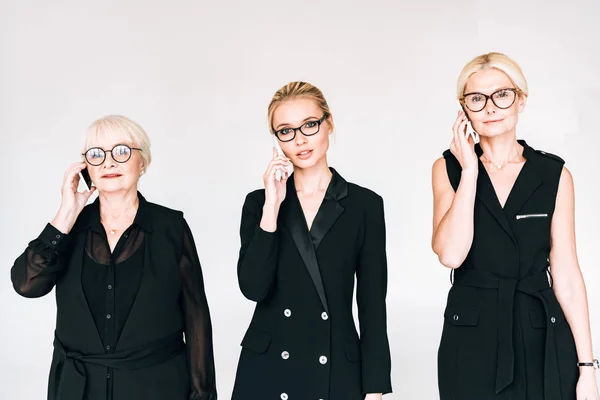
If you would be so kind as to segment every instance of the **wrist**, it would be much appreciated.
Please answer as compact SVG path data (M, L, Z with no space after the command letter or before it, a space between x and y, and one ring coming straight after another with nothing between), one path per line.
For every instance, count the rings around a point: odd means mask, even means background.
M478 175L478 168L476 167L472 167L474 168L467 168L462 170L461 175L467 177L477 177Z
M594 375L596 370L600 369L600 362L596 359L591 359L591 356L589 360L586 360L588 359L578 362L577 365L579 367L580 375L589 374L590 374Z
M279 209L279 204L275 201L269 200L271 199L266 199L266 200L263 206L263 216L268 216L277 217L277 216Z
M277 207L266 203L264 204L262 217L260 223L260 228L268 232L275 232L277 228L277 220L278 212Z
M592 367L579 367L579 371L580 377L595 377L596 370Z
M74 223L75 217L72 212L63 210L59 210L54 218L51 222L51 225L64 234L68 234Z

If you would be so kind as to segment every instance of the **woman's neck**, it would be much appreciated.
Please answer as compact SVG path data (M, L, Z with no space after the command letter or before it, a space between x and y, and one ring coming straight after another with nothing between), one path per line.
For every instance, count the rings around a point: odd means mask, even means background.
M516 157L521 154L521 146L517 141L515 132L510 132L505 134L494 137L484 137L480 136L480 144L484 157L491 162L496 164L503 165L515 160Z
M332 177L332 173L327 164L326 160L323 160L312 167L305 169L295 168L294 173L294 183L297 192L301 192L306 195L311 195L320 192L326 191Z
M99 193L100 211L101 218L106 221L118 220L124 218L134 219L139 203L137 189L125 192L111 193Z

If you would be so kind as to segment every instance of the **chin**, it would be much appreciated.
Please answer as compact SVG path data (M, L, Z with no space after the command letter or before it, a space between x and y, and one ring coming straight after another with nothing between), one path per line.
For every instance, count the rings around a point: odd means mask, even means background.
M293 163L295 168L304 169L308 169L313 167L318 164L318 160L314 160L311 159L307 160L297 160Z
M122 185L109 184L105 184L98 187L98 190L104 193L116 193L128 191L132 189L132 188L123 187Z
M490 137L488 138L494 137L501 136L509 132L511 130L504 126L498 126L496 127L487 127L483 130L480 132L478 132L480 136L485 137Z

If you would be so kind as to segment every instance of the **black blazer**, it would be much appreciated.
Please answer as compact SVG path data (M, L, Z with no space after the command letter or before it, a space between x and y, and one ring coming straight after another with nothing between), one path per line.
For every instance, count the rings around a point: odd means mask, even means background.
M101 340L82 287L82 275L84 255L89 249L86 245L93 229L101 229L98 199L83 209L70 233L64 236L49 224L45 230L16 261L12 271L13 284L18 293L27 297L39 297L49 292L56 285L57 316L53 356L49 381L48 400L161 400L216 399L211 326L200 268L193 239L186 235L183 213L147 202L140 193L138 210L134 224L142 226L145 243L143 247L143 270L138 291L118 341L108 349ZM193 298L185 302L181 302L182 291ZM188 346L183 343L183 332L188 336ZM190 343L194 343L195 353L190 353ZM196 293L188 294L190 286ZM119 282L115 282L115 290L119 289Z
M480 161L474 209L474 235L471 248L465 261L454 273L454 285L450 291L444 317L445 321L439 350L438 367L440 400L486 399L525 400L575 400L575 389L578 377L576 348L571 331L547 275L551 245L551 225L559 183L564 161L556 156L532 149L526 142L520 140L526 162L517 178L505 204L501 207L485 167ZM454 189L458 188L461 176L460 163L449 151L444 153L449 179ZM478 157L482 155L482 148L477 144L475 148Z
M281 206L276 233L269 233L259 228L265 196L264 190L257 190L247 196L242 213L241 232L241 247L238 266L239 285L244 295L257 303L251 323L242 341L242 348L232 400L279 399L303 399L362 400L365 393L391 393L389 345L386 330L386 303L387 274L383 199L372 191L347 182L332 168L333 176L309 233L295 189L293 173L288 180L286 198ZM361 334L359 339L352 316L352 304L355 274L357 279L357 296Z

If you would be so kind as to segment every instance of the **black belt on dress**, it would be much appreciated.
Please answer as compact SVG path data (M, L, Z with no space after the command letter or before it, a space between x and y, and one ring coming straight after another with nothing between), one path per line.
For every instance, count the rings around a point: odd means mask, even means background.
M498 319L497 323L498 343L498 356L495 391L499 393L513 382L514 378L513 320L514 316L514 302L515 292L520 292L538 298L543 305L546 316L546 335L544 373L544 384L545 400L561 400L559 373L555 342L554 323L555 319L550 316L547 301L539 292L551 287L546 271L520 279L507 278L499 277L491 273L480 270L459 268L454 271L454 285L493 289L498 289Z
M183 333L179 332L168 337L159 340L155 342L134 348L121 350L107 354L84 354L65 348L55 333L54 346L58 353L59 361L58 366L62 365L59 376L55 376L56 384L49 387L57 387L56 400L83 400L87 378L84 364L92 364L120 370L133 370L148 367L162 363L180 354L185 348L182 338Z

